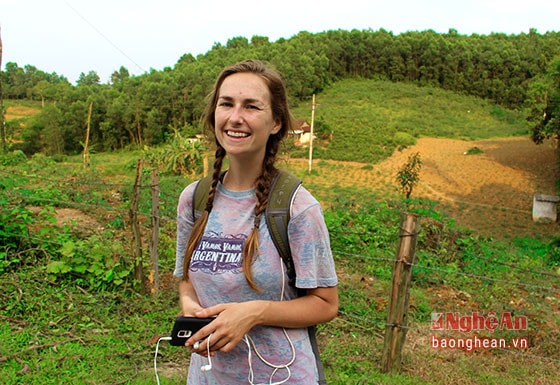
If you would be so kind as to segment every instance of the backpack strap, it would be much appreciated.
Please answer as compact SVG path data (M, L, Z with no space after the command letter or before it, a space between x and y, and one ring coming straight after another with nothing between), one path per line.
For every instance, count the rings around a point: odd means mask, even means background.
M317 329L315 325L307 327L311 345L315 358L318 374L318 385L327 385L327 382L322 363L320 356L320 353L316 337L316 329Z
M200 179L196 186L194 191L193 196L192 212L194 221L201 216L206 207L206 204L208 199L208 195L210 188L213 176L209 175L201 179Z
M301 185L301 181L296 176L280 170L273 181L265 214L267 225L273 241L286 267L290 285L295 287L296 272L291 253L288 236L287 229L290 218L292 205L295 194ZM314 354L318 373L318 385L327 385L327 383L316 337L316 326L314 325L307 328L311 346ZM305 291L298 291L298 295L303 295Z
M301 184L301 180L292 174L284 171L279 171L273 180L270 190L270 193L265 213L266 222L273 241L286 267L290 286L295 287L295 282L296 274L289 243L287 227L290 219L292 202L295 194Z
M193 199L192 212L194 221L200 217L205 209L207 204L209 191L212 183L212 175L208 175L200 179L195 188L193 195ZM220 180L222 180L226 172L227 171L223 171L220 176Z

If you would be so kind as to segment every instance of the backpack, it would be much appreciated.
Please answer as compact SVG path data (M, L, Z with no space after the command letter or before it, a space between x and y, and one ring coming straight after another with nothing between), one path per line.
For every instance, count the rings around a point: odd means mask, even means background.
M289 243L287 230L293 198L301 184L301 180L292 174L284 171L280 170L274 178L271 185L267 206L265 210L265 217L267 226L273 242L279 253L286 267L289 285L295 287L296 274ZM195 221L202 213L205 209L209 191L212 181L212 176L210 175L201 179L195 188L193 199L193 217ZM319 376L319 384L323 385L327 385L316 339L316 326L309 326L308 332L315 357Z

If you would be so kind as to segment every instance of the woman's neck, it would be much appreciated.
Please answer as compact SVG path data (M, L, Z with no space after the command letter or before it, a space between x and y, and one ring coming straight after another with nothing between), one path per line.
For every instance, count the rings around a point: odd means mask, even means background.
M261 167L256 168L254 164L249 165L236 163L230 161L229 168L222 181L223 185L230 190L235 191L245 191L253 188L256 180L261 175Z

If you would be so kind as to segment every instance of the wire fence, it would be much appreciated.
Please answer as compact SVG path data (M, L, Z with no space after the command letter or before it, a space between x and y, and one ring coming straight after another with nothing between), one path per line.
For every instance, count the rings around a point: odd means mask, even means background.
M72 208L104 220L119 217L125 222L130 212L127 196L132 192L132 182L110 183L103 181L82 180L69 178L51 178L33 175L20 176L16 179L24 184L14 186L4 193L6 200L3 204L8 207L40 205L58 208ZM481 264L498 265L508 269L512 279L461 270L423 264L421 260L409 265L413 270L413 276L419 272L431 272L444 280L452 280L454 291L467 291L473 286L461 287L461 279L452 279L458 277L466 279L501 285L507 290L519 289L534 301L551 302L557 310L560 291L560 275L554 272L541 269L530 269L519 264L478 255L476 259ZM431 315L432 319L413 320L409 325L399 325L399 328L416 333L429 341L458 341L471 338L471 342L476 343L475 337L465 337L465 333L457 330L449 330L450 323L444 324L442 328L434 328L432 323L434 314L450 314L454 309L437 309ZM161 210L158 218L162 226L169 231L174 230L176 204L180 193L186 184L185 179L183 185L176 185L172 191L159 189ZM384 331L389 325L378 318L341 309L340 316L345 321L382 339ZM332 251L338 259L359 260L372 265L378 265L390 270L395 261L393 257L354 253L336 249ZM511 340L508 348L498 345L495 349L526 358L556 363L560 363L558 355L551 357L532 353L530 345L523 349L511 348ZM141 205L135 214L145 219L147 224L152 214L148 205ZM31 243L46 242L61 246L56 240L47 240L31 233L25 236ZM171 271L174 265L174 260L159 260L159 268L163 271ZM154 186L149 181L139 186L143 192L151 191ZM57 191L44 191L36 187L44 184L55 186ZM15 177L10 173L0 169L0 178L7 179ZM22 237L21 233L10 235ZM150 202L149 197L142 201ZM345 229L345 234L352 233ZM508 308L507 302L503 307ZM466 318L471 315L463 314ZM330 236L336 237L337 233Z

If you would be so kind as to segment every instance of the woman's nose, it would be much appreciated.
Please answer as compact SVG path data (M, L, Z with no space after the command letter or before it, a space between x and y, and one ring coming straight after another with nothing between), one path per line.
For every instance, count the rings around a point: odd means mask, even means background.
M243 122L243 110L241 106L234 106L231 111L230 120L233 123L238 123L238 124Z

